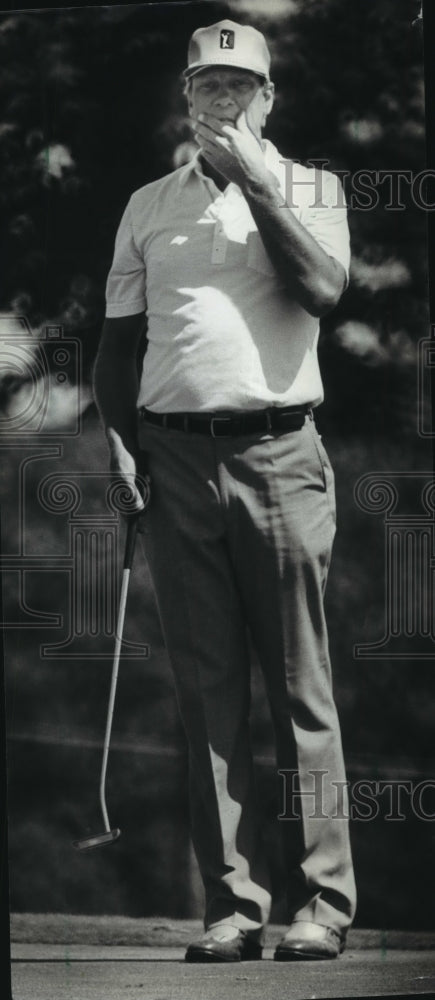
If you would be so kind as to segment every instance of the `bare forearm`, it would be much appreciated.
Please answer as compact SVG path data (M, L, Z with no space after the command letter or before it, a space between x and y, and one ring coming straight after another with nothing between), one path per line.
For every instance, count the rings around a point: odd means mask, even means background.
M138 513L145 508L145 495L149 495L149 482L145 468L145 458L138 448L136 407L138 391L137 356L141 336L144 330L144 313L115 319L106 319L103 328L100 345L94 369L94 389L95 397L105 429L110 452L110 468L112 473L121 478L131 491L132 505L127 513ZM138 473L139 469L142 477L140 490L138 486Z
M97 358L94 373L94 387L95 397L100 414L107 433L113 430L119 435L129 450L136 450L136 403L138 392L138 382L135 363L122 358L112 358L103 352Z
M344 284L344 271L338 263L324 251L296 217L290 209L282 205L282 197L272 176L260 180L247 178L242 189L266 249L277 273L292 296L313 316L320 316L329 311L337 302L343 290Z
M97 405L110 442L110 436L114 433L120 437L125 447L133 454L137 451L136 436L136 406L139 388L136 359L137 347L143 324L140 317L129 317L125 321L105 322L100 345L94 369L94 392Z

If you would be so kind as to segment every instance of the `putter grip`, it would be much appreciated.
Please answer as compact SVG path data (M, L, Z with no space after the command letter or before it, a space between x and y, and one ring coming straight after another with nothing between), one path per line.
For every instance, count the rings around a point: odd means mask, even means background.
M136 516L129 519L127 527L126 542L123 569L131 569L133 561L135 548L138 521L138 517Z

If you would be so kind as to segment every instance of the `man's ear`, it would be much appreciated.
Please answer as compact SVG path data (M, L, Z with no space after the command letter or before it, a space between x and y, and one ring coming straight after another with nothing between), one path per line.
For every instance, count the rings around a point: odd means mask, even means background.
M183 92L186 99L189 111L191 110L192 106L192 84L190 80L186 80L184 85Z
M265 108L263 124L264 125L266 121L267 117L271 110L274 102L275 92L275 87L272 81L264 85L264 94L266 107Z

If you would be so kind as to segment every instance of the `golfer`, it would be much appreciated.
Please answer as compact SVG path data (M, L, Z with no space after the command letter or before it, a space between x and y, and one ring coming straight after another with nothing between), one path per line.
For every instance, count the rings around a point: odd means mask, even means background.
M279 960L335 958L342 950L355 907L355 890L346 819L337 816L337 784L345 780L339 724L333 696L323 600L335 529L334 474L312 417L324 397L317 359L319 319L336 305L347 283L350 238L338 178L285 160L262 132L274 101L269 52L263 35L251 27L227 20L195 30L189 45L184 87L198 152L188 164L134 192L122 216L107 284L107 311L95 373L96 395L110 446L111 468L133 486L137 510L143 506L134 476L147 475L152 496L144 518L144 541L189 749L192 837L205 889L205 935L188 946L186 961L236 961L260 958L272 895L259 827L249 727L250 673L248 633L255 647L264 676L276 738L277 767L299 775L295 818L281 821L285 854L289 928L274 955ZM141 378L137 380L137 350L146 323L147 345ZM321 804L314 799L322 771Z

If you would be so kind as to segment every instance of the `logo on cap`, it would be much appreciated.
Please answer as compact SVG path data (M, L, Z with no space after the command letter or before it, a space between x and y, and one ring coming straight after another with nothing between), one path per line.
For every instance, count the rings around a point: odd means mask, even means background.
M220 49L234 49L234 39L235 35L233 30L221 30L220 35Z

